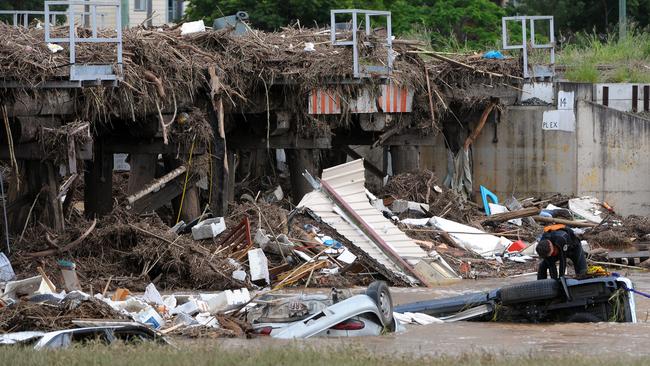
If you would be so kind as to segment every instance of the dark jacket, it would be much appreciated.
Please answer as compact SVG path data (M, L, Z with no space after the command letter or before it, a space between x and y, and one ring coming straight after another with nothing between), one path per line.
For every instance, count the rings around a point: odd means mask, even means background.
M558 250L559 254L543 259L539 266L538 273L538 279L547 279L547 270L552 278L564 277L566 273L566 258L571 259L575 270L576 276L580 277L585 275L587 270L586 258L583 250L580 241L571 229L567 228L564 228L549 232L543 234L539 241L548 239ZM559 274L557 270L556 263L560 261L559 268Z

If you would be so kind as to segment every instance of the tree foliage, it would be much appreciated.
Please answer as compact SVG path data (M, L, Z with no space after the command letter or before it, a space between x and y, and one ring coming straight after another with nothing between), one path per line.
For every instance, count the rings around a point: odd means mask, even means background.
M365 9L390 10L392 14L393 32L398 35L411 32L415 29L425 29L435 43L446 43L451 38L475 47L481 47L487 44L492 44L499 38L500 20L506 11L489 0L350 0L263 0L259 1L245 0L191 0L188 11L189 19L203 19L209 22L216 18L233 14L240 10L248 11L253 26L266 30L274 30L298 20L302 26L324 25L329 24L330 10L339 8L346 9L358 8Z
M44 8L44 0L4 0L0 2L0 10L35 10L42 11Z
M594 32L602 34L614 31L618 24L619 17L618 0L547 0L543 1L535 0L520 0L517 6L510 7L511 12L523 15L553 15L555 20L555 29L563 33ZM650 21L650 0L627 0L627 8L628 22L635 24L639 27L646 28Z

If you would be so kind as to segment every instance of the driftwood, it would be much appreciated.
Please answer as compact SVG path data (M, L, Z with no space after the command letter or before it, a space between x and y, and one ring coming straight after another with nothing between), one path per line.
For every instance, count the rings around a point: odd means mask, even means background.
M97 223L97 219L94 219L92 223L88 229L77 239L63 247L59 248L55 248L42 251L39 252L27 253L26 256L31 257L44 257L62 253L69 251L73 249L80 244L83 240L87 238L90 233L95 229Z
M485 217L480 223L491 222L501 222L510 220L538 215L540 211L540 209L536 207L527 208L515 211L496 214Z
M551 218L539 216L532 216L533 219L538 222L556 224L564 224L569 226L580 227L594 227L598 225L594 223L575 221L556 218Z
M162 98L165 98L166 95L164 87L162 81L155 75L151 72L145 70L143 74L146 80L155 84L158 95Z
M483 112L478 124L471 134L472 135L468 136L464 143L464 150L468 150L470 146L479 135L483 128L486 122L489 115L496 106L496 102L490 102L490 103Z

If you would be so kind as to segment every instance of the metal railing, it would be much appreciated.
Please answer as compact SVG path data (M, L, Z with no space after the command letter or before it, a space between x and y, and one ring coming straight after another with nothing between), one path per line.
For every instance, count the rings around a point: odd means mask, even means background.
M353 74L355 78L359 78L363 76L369 76L372 74L378 74L389 75L392 70L393 59L392 48L392 35L391 12L387 11L364 10L358 9L337 9L331 11L331 43L335 46L352 46L353 50ZM386 41L385 45L387 50L387 59L386 66L379 66L365 65L361 68L359 62L358 31L358 15L365 16L365 32L366 36L371 36L371 17L386 17ZM336 15L351 15L351 20L352 40L337 40L337 33L338 25L346 25L350 23L336 23Z
M3 16L10 16L12 20L12 25L16 27L21 26L28 28L30 23L30 19L37 19L40 17L45 23L45 11L17 10L0 10L0 18ZM53 25L57 23L57 17L62 16L66 16L69 14L65 11L50 11L49 23ZM100 28L104 28L106 12L96 13L100 18L99 24ZM78 12L75 14L80 16L83 23L83 17L91 15L91 12L87 12Z
M554 16L514 16L512 17L502 17L502 45L504 50L513 49L521 49L523 58L523 77L527 78L531 77L528 61L528 56L529 47L533 49L550 49L550 65L533 65L533 77L550 77L554 76L555 51ZM549 27L549 42L544 44L536 44L535 21L548 21ZM520 44L509 44L508 22L519 22L522 30L522 40ZM527 32L528 25L530 28L530 33Z
M51 33L51 24L45 21L45 42L52 43L67 43L69 47L70 71L70 81L117 81L120 77L113 71L113 65L80 65L76 64L76 45L79 43L115 43L117 50L117 58L116 62L118 71L121 75L122 67L122 43L121 2L117 1L84 1L80 0L60 1L45 1L45 18L50 19L51 16L57 12L50 10L50 6L68 6L67 11L63 12L70 19L75 19L76 15L88 13L91 32L91 37L78 37L75 30L75 26L74 22L69 22L68 26L69 32L68 37L53 37ZM97 21L98 14L97 7L108 7L115 8L116 20L115 28L116 36L114 37L99 36ZM84 6L88 8L89 12L76 11L74 6Z

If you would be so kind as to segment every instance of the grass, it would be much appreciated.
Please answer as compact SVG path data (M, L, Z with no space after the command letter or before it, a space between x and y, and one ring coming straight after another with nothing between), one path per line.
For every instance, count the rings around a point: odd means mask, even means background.
M650 34L632 29L628 33L628 37L620 42L614 35L607 35L604 39L594 34L580 34L575 41L558 51L556 64L568 67L563 76L570 81L583 82L633 82L646 83L650 82Z
M611 357L590 357L582 355L566 355L542 353L526 356L506 356L490 354L468 354L457 356L429 356L420 358L408 356L402 357L371 354L362 348L354 347L312 349L290 345L280 348L249 348L225 349L214 347L193 345L180 349L169 347L148 345L130 346L119 345L115 346L91 345L56 351L37 351L16 347L4 347L0 353L0 365L20 366L25 365L63 365L67 366L98 365L116 366L127 365L154 366L182 366L223 365L252 366L277 365L316 366L370 365L375 366L426 365L445 366L449 365L472 366L491 366L501 365L524 366L565 365L580 366L631 365L647 365L647 359L633 357L622 354Z

